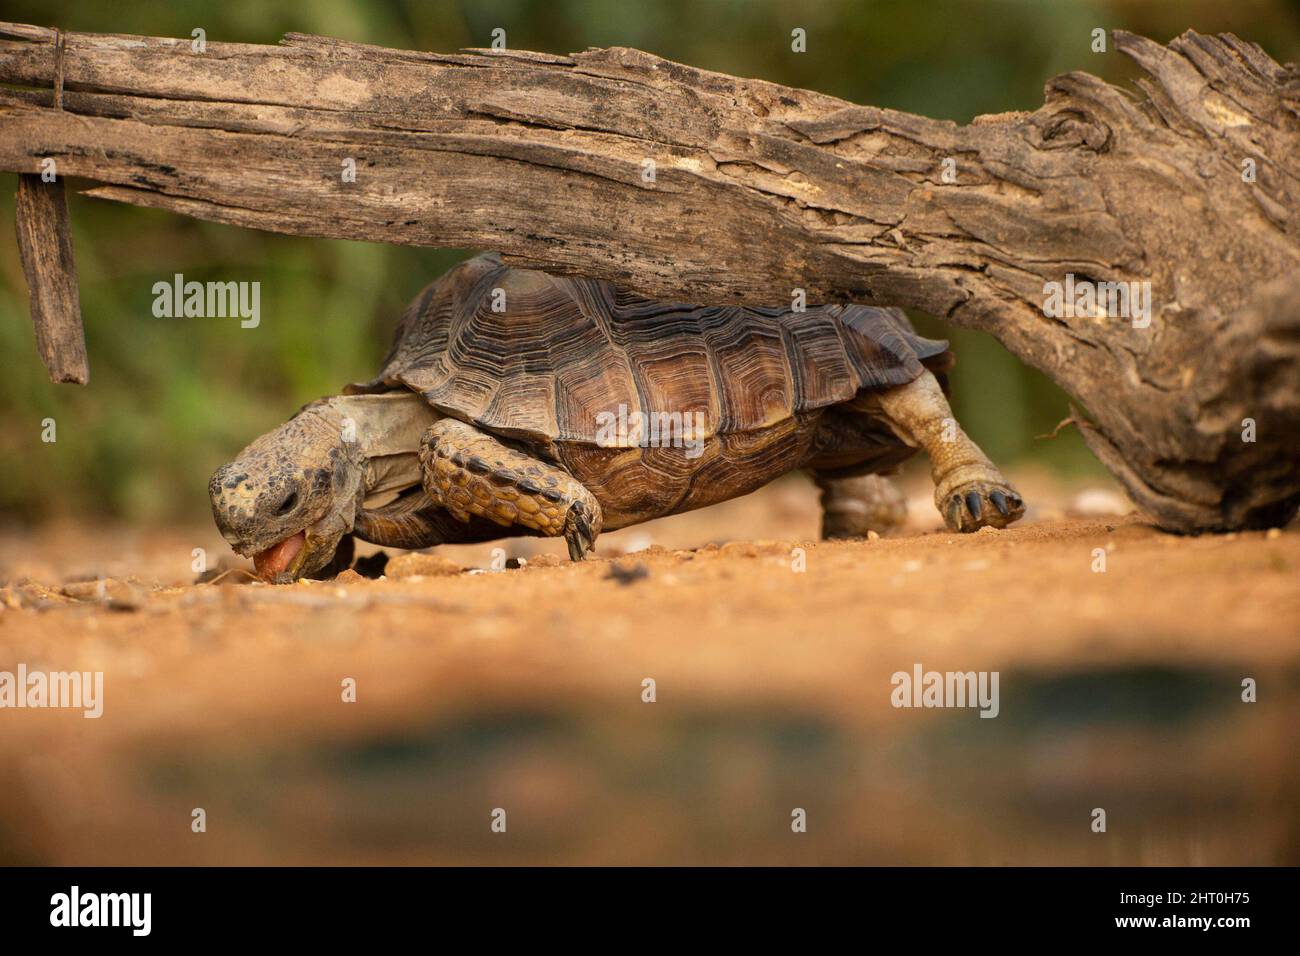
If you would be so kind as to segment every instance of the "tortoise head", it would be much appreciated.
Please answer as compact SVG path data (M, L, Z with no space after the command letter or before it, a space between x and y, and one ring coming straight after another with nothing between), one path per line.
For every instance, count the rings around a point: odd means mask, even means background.
M355 434L356 424L328 398L309 404L287 422L251 443L231 462L217 469L208 484L214 519L223 536L237 553L253 558L260 577L283 584L320 571L332 562L343 536L351 532L363 492L365 461Z

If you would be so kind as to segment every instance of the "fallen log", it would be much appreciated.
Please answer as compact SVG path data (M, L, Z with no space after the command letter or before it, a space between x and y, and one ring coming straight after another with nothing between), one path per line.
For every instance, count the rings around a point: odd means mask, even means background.
M1289 520L1300 501L1300 177L1291 161L1300 147L1300 72L1234 36L1187 33L1166 45L1116 30L1113 45L1142 66L1141 99L1081 72L1054 78L1038 111L981 117L963 126L684 66L620 47L560 56L513 51L413 52L291 34L278 47L110 35L65 33L63 110L53 108L54 32L4 24L20 40L0 41L0 81L30 88L0 90L0 169L29 174L51 156L64 172L102 182L89 195L277 232L421 245L498 249L517 264L606 278L645 293L706 303L775 304L804 291L809 301L847 300L914 307L991 333L1020 358L1050 375L1080 403L1084 438L1140 505L1170 530L1193 531L1271 525Z

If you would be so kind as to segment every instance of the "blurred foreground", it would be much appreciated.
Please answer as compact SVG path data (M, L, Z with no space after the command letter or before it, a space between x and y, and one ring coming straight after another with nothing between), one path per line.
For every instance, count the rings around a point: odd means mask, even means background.
M744 500L601 538L597 558L578 566L535 555L525 568L374 581L357 578L273 588L228 573L220 584L189 585L192 548L223 549L214 533L52 531L0 537L0 669L103 670L104 716L95 721L69 709L0 712L0 863L321 863L1268 864L1300 862L1300 728L1300 532L1191 538L1161 535L1136 516L1070 517L1068 496L1032 475L1013 475L1036 510L1017 528L959 537L942 531L920 484L907 537L848 543L817 543L817 497L806 481L784 481ZM981 720L974 710L893 709L890 676L920 663L927 670L1000 671L1000 716ZM438 550L463 567L488 568L491 546ZM105 574L105 597L66 581ZM1258 681L1259 703L1240 701L1244 677ZM1094 807L1107 811L1107 833L1091 832ZM807 833L791 832L793 809L807 811ZM207 832L191 832L193 809L206 810ZM343 679L356 679L356 703L341 701ZM506 810L507 832L491 832L494 809ZM537 540L508 543L510 554L527 556ZM1090 509L1114 500L1103 494L1075 500ZM656 681L656 702L642 702L644 679ZM1106 572L1093 572L1096 548L1106 549ZM791 569L802 547L807 570Z

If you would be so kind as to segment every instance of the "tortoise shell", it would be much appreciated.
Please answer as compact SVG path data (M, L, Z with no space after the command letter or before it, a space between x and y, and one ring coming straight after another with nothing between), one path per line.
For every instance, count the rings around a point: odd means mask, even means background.
M850 305L791 308L704 307L649 299L603 281L558 276L508 267L491 253L464 262L424 289L404 313L379 376L348 391L369 392L404 387L420 393L438 411L511 440L564 465L602 501L608 528L733 497L806 463L815 429L808 426L826 410L862 393L910 383L927 367L941 373L951 364L946 342L919 337L899 310ZM705 445L697 459L685 459L680 450L613 444L600 433L601 414L617 415L621 409L648 414L679 412L704 426L695 434ZM901 445L887 433L878 441Z

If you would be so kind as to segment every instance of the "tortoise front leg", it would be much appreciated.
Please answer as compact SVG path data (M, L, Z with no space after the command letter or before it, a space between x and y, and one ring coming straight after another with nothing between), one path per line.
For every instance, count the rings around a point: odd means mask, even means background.
M444 508L430 499L424 489L416 488L389 504L379 508L359 512L355 517L354 534L363 540L385 547L417 550L444 544L476 543L494 540L506 536L502 526L477 516L467 523L455 518Z
M593 546L604 519L600 505L589 490L561 468L514 449L489 434L460 421L448 418L437 421L423 436L419 454L425 490L432 499L461 521L470 522L473 515L488 519L504 527L517 526L549 536L565 536L571 559L580 561Z
M1024 511L1023 499L979 448L957 424L939 383L928 370L911 383L877 393L874 397L893 430L908 444L923 447L930 458L935 491L934 500L948 527L955 531L969 532L988 525L1001 528L1020 518Z

